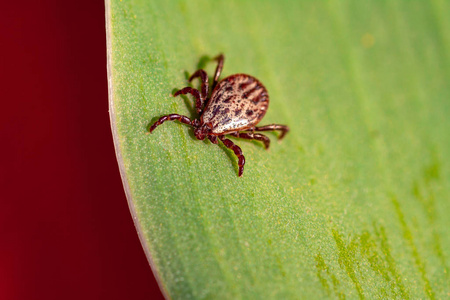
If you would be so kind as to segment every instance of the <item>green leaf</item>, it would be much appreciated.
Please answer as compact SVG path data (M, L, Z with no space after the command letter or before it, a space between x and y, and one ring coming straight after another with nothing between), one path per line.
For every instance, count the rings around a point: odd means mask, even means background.
M442 0L422 1L179 1L107 0L110 110L117 155L131 211L148 258L164 292L171 298L245 299L392 298L419 298L440 299L449 297L450 223L450 83L450 3ZM268 89L272 102L261 125L276 123L289 125L291 130L282 142L276 142L276 134L268 133L273 143L267 152L260 143L233 139L242 149L247 160L243 178L237 176L237 160L233 152L222 146L195 139L192 128L177 122L166 122L149 135L148 127L162 115L176 113L198 119L190 97L171 97L174 91L188 85L187 76L203 66L211 77L216 64L207 59L223 52L226 58L222 77L236 73L248 73L260 79Z

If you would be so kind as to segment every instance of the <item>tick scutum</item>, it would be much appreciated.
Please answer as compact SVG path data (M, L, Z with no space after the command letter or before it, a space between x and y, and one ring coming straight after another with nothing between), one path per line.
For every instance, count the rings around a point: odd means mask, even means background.
M269 104L269 99L267 91L263 85L255 78L249 75L243 74L236 74L228 77L219 82L213 92L206 108L203 114L203 118L204 122L210 122L215 125L211 131L215 134L221 134L229 132L244 130L256 125L264 116ZM215 113L216 106L229 108L230 116ZM252 111L253 113L249 115L246 114L247 111ZM227 101L231 96L234 101Z

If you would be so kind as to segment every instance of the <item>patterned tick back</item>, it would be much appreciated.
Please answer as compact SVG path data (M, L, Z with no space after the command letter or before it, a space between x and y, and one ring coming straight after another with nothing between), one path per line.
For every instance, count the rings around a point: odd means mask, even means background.
M225 78L217 84L213 91L201 118L201 122L207 124L212 123L212 133L219 135L225 134L229 132L244 130L255 126L264 116L267 110L269 102L269 97L266 88L255 78L249 75L243 74L236 74Z

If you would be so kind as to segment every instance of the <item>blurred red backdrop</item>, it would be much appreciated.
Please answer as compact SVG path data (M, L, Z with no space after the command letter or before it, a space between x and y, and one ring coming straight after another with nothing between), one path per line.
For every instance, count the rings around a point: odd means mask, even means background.
M55 1L5 1L0 9L0 75L2 107L0 121L1 154L0 179L1 196L0 219L0 299L163 299L141 247L128 209L117 166L110 129L107 100L105 22L103 1Z

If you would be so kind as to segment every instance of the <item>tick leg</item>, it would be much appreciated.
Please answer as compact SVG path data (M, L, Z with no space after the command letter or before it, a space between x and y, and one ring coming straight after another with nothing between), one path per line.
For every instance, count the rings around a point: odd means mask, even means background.
M208 90L209 86L208 82L208 78L207 74L204 70L200 69L201 70L197 70L189 79L190 82L194 79L198 77L200 77L201 81L201 93L200 91L201 97L201 105L202 111L208 95Z
M175 97L181 94L190 94L194 96L196 100L196 109L199 114L201 113L202 109L202 98L199 91L196 89L190 87L186 87L176 92L173 96Z
M228 135L234 136L238 138L242 138L245 139L262 141L264 143L265 149L268 149L270 145L270 139L266 136L265 135L251 132L249 133L237 132L233 132L235 133L231 133Z
M195 119L194 121L185 116L177 114L170 114L162 117L151 126L149 131L150 131L151 134L152 132L156 127L160 125L166 121L172 121L177 120L185 124L195 126Z
M208 135L208 139L214 144L218 144L217 136L212 135Z
M281 133L279 137L277 138L281 140L289 131L289 127L284 125L275 124L271 124L269 125L268 125L260 127L255 127L254 130L257 131L272 131L279 130Z
M222 71L224 62L224 56L223 54L219 54L218 56L213 59L218 61L218 64L215 71L214 79L212 87L212 89L213 91L215 87L218 82L218 80Z
M225 146L233 151L238 158L238 162L239 170L238 174L240 178L243 174L243 173L245 162L245 158L240 147L234 144L231 140L227 139L223 136L218 136Z

